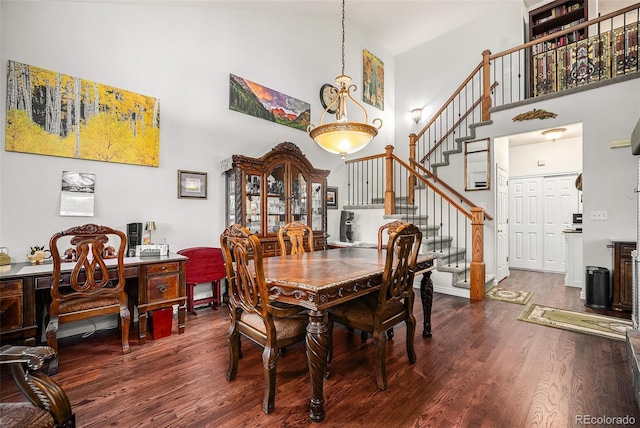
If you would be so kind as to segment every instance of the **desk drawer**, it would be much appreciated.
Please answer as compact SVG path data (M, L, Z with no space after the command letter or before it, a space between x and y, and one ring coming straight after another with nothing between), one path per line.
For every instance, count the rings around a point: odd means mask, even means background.
M149 276L147 280L147 297L148 303L165 300L178 298L178 291L179 275L175 273L173 274Z
M179 271L179 262L166 262L168 263L163 263L148 265L146 268L147 276L151 276L155 274L175 272Z
M24 327L23 326L23 287L22 280L19 279L0 282L0 331L8 331Z

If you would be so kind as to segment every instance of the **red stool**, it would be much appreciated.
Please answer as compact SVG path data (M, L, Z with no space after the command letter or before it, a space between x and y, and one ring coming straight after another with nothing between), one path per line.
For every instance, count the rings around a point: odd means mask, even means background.
M220 248L208 247L193 247L180 250L177 253L190 258L186 263L186 280L187 310L189 313L196 314L195 309L196 305L212 304L214 311L221 303L220 284L220 280L226 276L226 272L222 252ZM212 296L200 299L194 299L194 289L196 284L206 283L211 281L212 289Z

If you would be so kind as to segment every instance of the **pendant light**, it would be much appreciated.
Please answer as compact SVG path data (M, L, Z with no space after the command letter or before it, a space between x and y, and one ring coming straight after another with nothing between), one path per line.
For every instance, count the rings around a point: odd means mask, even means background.
M382 119L376 118L371 122L378 126L368 125L368 115L364 107L354 99L351 93L357 89L350 76L345 75L345 0L342 0L342 74L335 78L338 88L331 89L335 95L332 102L326 107L320 118L320 123L317 127L311 124L307 127L307 131L312 139L325 150L332 153L340 154L344 160L346 154L353 153L365 147L377 134L382 124ZM347 99L351 100L364 113L364 122L348 121L346 106ZM324 116L329 111L335 111L336 121L327 124L323 123Z

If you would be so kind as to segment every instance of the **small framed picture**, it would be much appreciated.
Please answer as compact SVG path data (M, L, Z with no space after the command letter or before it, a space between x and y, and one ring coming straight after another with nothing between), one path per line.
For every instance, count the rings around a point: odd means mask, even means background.
M207 172L202 172L188 171L178 170L178 198L188 198L207 199Z
M338 187L335 187L327 186L326 201L326 205L328 209L337 209L338 207L337 203L338 199Z

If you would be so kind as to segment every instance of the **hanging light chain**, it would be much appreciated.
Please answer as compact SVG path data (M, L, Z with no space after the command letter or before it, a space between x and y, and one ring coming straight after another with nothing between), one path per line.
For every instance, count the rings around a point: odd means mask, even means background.
M345 0L343 0L342 3L342 75L345 75Z

